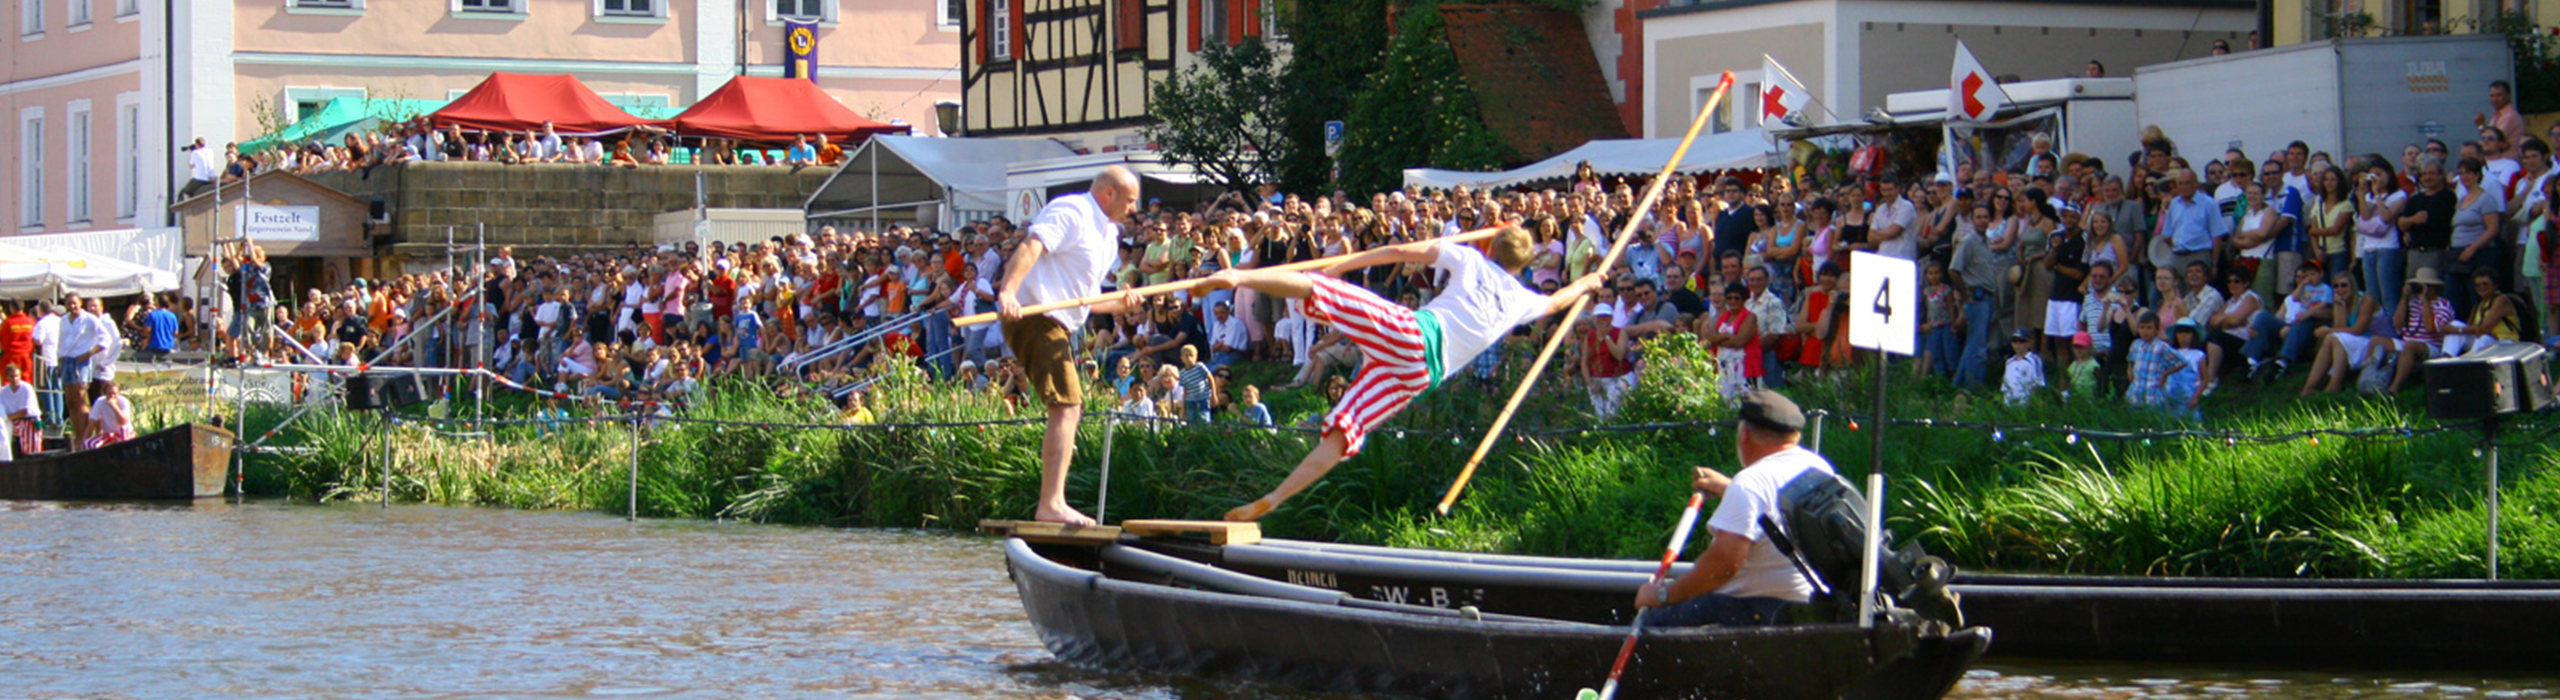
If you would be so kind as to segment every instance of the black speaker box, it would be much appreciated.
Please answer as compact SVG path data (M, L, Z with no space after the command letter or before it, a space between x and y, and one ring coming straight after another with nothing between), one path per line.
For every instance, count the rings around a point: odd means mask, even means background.
M387 374L382 376L377 385L383 387L383 400L391 407L404 407L420 403L428 400L421 381L409 375L403 374Z
M353 374L345 377L341 385L341 398L347 410L371 410L386 407L380 394L380 385L384 376L371 374Z
M2552 392L2546 351L2536 343L2508 343L2456 357L2428 360L2424 366L2428 415L2441 420L2475 419L2538 410L2551 404Z

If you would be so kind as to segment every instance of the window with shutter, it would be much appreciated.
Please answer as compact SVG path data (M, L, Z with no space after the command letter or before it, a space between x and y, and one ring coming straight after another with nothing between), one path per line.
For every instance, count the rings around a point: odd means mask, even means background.
M1134 50L1144 48L1147 23L1144 0L1120 0L1116 3L1117 17L1117 48L1121 50Z
M1186 10L1185 14L1187 27L1187 51L1198 52L1203 48L1202 25L1203 0L1186 0Z
M1248 23L1245 8L1245 0L1225 0L1222 15L1225 31L1223 37L1225 43L1231 46L1242 42Z

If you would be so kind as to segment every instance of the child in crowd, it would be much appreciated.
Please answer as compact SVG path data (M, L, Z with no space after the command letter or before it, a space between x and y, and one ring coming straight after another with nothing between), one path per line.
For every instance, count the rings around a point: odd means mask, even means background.
M545 395L545 406L535 412L537 437L545 437L559 433L570 415L562 406L560 398L556 395Z
M1931 262L1926 269L1926 283L1924 295L1924 311L1920 331L1920 360L1914 367L1915 377L1924 377L1932 373L1952 377L1963 347L1955 329L1962 323L1962 306L1958 301L1958 296L1949 281L1947 269L1943 263Z
M2173 410L2173 414L2195 419L2200 418L2199 401L2202 394L2202 371L2208 354L2200 327L2191 320L2181 320L2172 331L2172 343L2183 363L2183 367L2169 377L2168 388L2172 401L2183 400L2183 410Z
M2160 313L2152 310L2143 310L2136 315L2132 324L2137 337L2128 350L2127 359L2130 369L2130 382L2126 394L2128 403L2136 407L2159 408L2175 412L2183 400L2172 399L2170 380L2172 376L2191 370L2184 357L2162 335Z
M1124 417L1146 419L1156 418L1155 404L1150 398L1146 383L1131 383L1123 389L1123 401L1116 411Z
M1178 357L1181 368L1177 375L1184 399L1182 405L1184 419L1193 422L1211 422L1211 373L1206 364L1200 363L1198 345L1187 345L1181 347Z
M848 426L859 425L870 425L876 423L876 416L867 406L863 391L854 391L846 395L845 406L840 418L841 423Z
M2002 388L2005 400L2012 406L2023 405L2029 401L2037 390L2045 387L2046 375L2043 359L2034 351L2035 339L2030 329L2022 329L2013 334L2011 339L2012 355L2005 363Z
M1267 406L1260 401L1260 392L1257 385L1243 385L1236 409L1243 421L1251 425L1266 426L1273 425L1273 419Z
M2072 339L2074 359L2066 371L2069 381L2069 388L2062 394L2067 400L2075 393L2085 398L2098 395L2099 364L2093 347L2094 339L2091 333L2084 331L2075 335Z

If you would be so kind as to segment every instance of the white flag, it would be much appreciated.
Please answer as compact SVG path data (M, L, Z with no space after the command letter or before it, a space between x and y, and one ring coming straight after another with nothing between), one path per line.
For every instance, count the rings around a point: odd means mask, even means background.
M1761 88L1761 122L1766 123L1788 123L1811 99L1811 93L1771 56L1764 54L1763 82ZM1809 122L1809 117L1793 122L1800 124Z
M1955 53L1949 84L1948 120L1978 122L1989 121L2010 100L1991 75L1959 40Z

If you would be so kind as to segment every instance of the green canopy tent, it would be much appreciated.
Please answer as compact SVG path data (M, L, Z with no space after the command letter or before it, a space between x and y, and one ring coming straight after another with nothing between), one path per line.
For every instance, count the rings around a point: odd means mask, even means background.
M384 124L429 114L443 107L448 101L440 100L340 97L329 100L317 110L276 133L241 143L243 153L255 153L286 144L301 144L318 141L332 145L340 144L345 134L378 128Z

